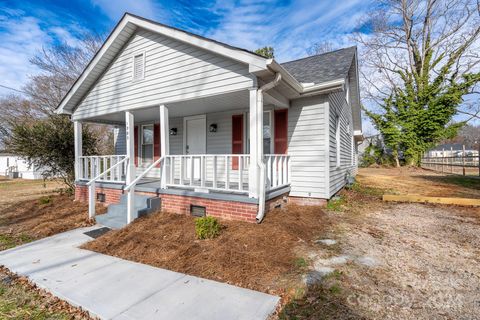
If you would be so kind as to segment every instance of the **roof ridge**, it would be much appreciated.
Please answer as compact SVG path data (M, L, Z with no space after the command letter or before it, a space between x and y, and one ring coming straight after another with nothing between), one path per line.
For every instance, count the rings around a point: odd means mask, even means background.
M348 47L342 48L341 48L331 51L323 53L313 55L301 58L280 63L281 65L293 62L295 62L303 60L320 56L322 56L337 52L343 50L345 50L353 48L357 48L357 46L356 45Z

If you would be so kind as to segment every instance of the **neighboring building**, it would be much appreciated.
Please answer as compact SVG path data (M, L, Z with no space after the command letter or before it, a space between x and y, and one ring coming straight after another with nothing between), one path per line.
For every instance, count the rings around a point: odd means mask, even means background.
M434 148L430 149L426 154L427 157L450 157L473 156L479 156L479 151L467 146L466 146L464 151L464 145L460 143L447 143L439 145Z
M114 168L96 181L97 190L90 189L93 197L110 205L108 214L98 217L97 221L114 227L119 227L158 206L168 211L261 222L265 211L286 201L302 204L323 204L344 186L347 177L357 172L357 143L362 137L359 94L357 50L352 47L280 64L257 54L132 15L126 14L112 32L105 43L61 102L58 113L71 115L75 127L76 151L76 199L88 200L88 182L117 163ZM81 138L82 123L107 123L115 126L116 155L82 157ZM90 215L94 214L94 201L90 205Z
M42 179L43 177L42 175L43 171L33 166L29 166L27 162L21 158L15 155L8 153L4 152L0 152L0 175L13 178L32 179Z

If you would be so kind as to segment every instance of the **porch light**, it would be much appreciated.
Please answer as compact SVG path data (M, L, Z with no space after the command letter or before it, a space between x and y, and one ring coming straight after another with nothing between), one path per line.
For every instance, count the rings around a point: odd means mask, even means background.
M211 124L209 127L209 132L217 132L217 124Z
M173 136L177 135L177 128L171 128L169 132L169 134Z

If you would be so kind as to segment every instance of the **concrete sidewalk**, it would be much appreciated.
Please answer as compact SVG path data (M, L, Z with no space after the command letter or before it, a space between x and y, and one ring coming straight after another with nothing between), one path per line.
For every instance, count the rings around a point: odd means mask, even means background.
M5 251L0 252L0 263L15 273L26 276L38 285L60 298L89 311L92 315L105 319L223 319L266 319L274 310L279 300L278 297L217 282L129 261L77 248L82 244L93 239L82 233L99 228L95 226L66 232Z

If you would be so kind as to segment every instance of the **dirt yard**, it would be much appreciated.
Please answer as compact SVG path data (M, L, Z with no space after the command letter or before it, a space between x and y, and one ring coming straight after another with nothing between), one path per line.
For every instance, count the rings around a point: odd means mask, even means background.
M39 198L41 196L53 194L63 187L62 183L58 181L29 180L19 179L7 179L0 175L0 210L10 204L20 201Z
M357 177L358 181L365 185L385 190L386 193L399 194L419 194L424 196L455 197L471 198L476 199L480 198L480 178L466 177L455 175L445 175L434 171L417 168L403 167L398 169L388 168L361 168Z
M329 211L328 216L334 228L327 236L337 243L332 246L325 245L309 255L311 269L329 273L316 285L309 287L304 295L286 305L280 314L280 319L480 319L480 208L416 204L398 204L381 202L380 197L383 192L407 193L411 187L420 188L423 194L434 194L439 196L470 195L478 194L478 185L472 184L470 180L464 181L434 174L433 178L423 170L401 169L361 169L358 177L360 182L351 190L342 191L338 206L328 205L336 211ZM379 186L389 187L387 191L375 188ZM330 249L330 255L325 255L325 249Z

